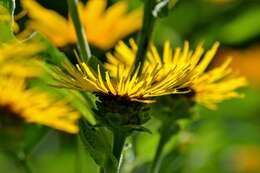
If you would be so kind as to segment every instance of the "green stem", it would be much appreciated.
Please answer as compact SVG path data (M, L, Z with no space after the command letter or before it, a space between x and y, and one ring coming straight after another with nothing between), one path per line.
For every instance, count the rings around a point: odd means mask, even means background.
M37 149L37 147L41 142L47 135L49 133L49 129L48 129L44 127L39 127L41 128L35 129L34 134L29 137L31 138L27 140L26 139L27 143L24 143L22 150L24 151L22 151L26 157L30 156L33 152L36 147Z
M104 168L101 167L99 172L101 173L105 173L105 172Z
M160 134L160 138L159 143L157 147L156 153L154 157L150 171L150 173L158 173L160 169L161 164L163 159L163 151L165 146L171 138L172 136L176 135L179 131L179 126L174 122L176 121L164 121L161 127Z
M44 127L39 127L41 128L35 129L35 134L29 137L32 137L29 139L27 139L27 143L24 143L24 146L22 147L22 151L16 155L18 160L20 161L20 163L24 169L26 173L31 173L33 172L31 168L31 166L28 160L28 159L35 149L42 141L47 135L49 133L49 129L48 129Z
M76 160L75 167L76 165L75 169L76 167L75 172L77 173L81 173L83 172L82 167L82 159L83 161L82 155L82 151L83 153L82 148L82 144L80 138L79 134L78 136L77 134L76 145L77 145L76 148Z
M31 166L27 159L26 158L20 161L20 162L23 168L26 173L33 173Z
M28 159L23 152L19 153L19 154L15 152L11 151L4 151L4 152L8 158L9 157L13 162L14 160L14 163L23 169L25 173L33 173L31 166L28 161Z
M84 29L81 24L79 15L78 8L77 3L78 5L78 0L67 0L68 5L69 9L69 13L72 19L74 26L78 41L79 50L81 55L82 61L83 61L87 62L91 57L92 56L89 44L88 45L87 37L85 33Z
M139 34L138 46L138 50L136 56L135 63L135 67L134 71L137 70L138 66L140 66L140 70L141 69L144 63L144 61L147 49L149 44L150 38L152 34L155 21L155 17L153 16L152 12L156 4L156 0L144 0L144 15L142 28Z
M156 153L153 161L152 164L150 173L158 173L160 169L161 164L163 159L163 150L166 143L166 141L162 138L164 137L161 137L159 143L157 147Z
M120 132L120 130L118 131L114 131L113 146L113 154L118 161L117 172L119 173L121 167L123 152L124 145L127 137L127 134L123 132Z

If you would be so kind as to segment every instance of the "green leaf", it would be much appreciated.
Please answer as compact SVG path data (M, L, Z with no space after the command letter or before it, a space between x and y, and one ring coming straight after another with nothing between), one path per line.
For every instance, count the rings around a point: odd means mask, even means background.
M80 130L79 134L83 143L87 150L98 165L103 168L108 172L116 172L117 166L117 161L115 157L113 156L112 151L112 143L107 131L104 130L106 129L100 128L95 128L91 126L82 118L79 122Z
M2 6L7 9L9 10L9 14L12 15L13 15L14 10L15 6L15 0L0 0L0 6Z
M41 54L45 61L50 64L61 65L67 57L66 58L65 54L58 50L55 46L50 43L46 37L39 33L34 33L30 38L30 40L37 41L43 44L43 45L45 49Z
M6 42L10 40L15 39L15 37L13 33L12 26L13 28L13 12L15 5L14 1L12 0L0 0L0 35L0 42Z

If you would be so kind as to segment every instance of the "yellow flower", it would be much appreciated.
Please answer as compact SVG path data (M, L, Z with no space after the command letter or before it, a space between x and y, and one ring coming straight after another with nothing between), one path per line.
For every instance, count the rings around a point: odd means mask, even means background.
M234 98L242 96L234 91L238 88L246 85L246 80L242 77L236 77L230 73L233 71L228 67L230 62L230 58L221 66L212 70L205 72L205 71L215 55L219 45L219 43L215 43L212 48L203 55L204 49L201 44L197 47L194 52L190 51L188 42L184 42L184 48L182 49L178 47L173 53L169 41L166 41L164 45L163 54L163 58L160 57L156 48L152 43L147 54L144 65L147 69L156 65L161 69L158 71L158 75L155 81L166 78L173 73L181 74L181 72L185 73L185 80L182 80L182 87L186 87L195 93L195 100L209 108L214 109L216 108L216 104L224 100ZM115 48L116 51L114 55L107 53L108 62L105 67L115 76L117 67L120 65L125 67L126 71L129 71L133 65L135 58L137 47L133 40L130 40L131 48L122 42L120 42ZM181 70L186 69L186 72Z
M1 116L8 116L13 119L22 119L27 122L41 124L67 132L72 133L78 132L78 128L76 124L79 114L72 109L65 100L58 100L53 98L46 93L39 91L35 89L26 89L25 79L14 77L6 77L0 76L0 108Z
M107 4L107 0L89 0L86 5L80 4L79 7L81 18L83 24L87 34L88 40L91 44L99 48L103 49L107 49L113 47L115 43L119 40L132 33L136 31L141 27L142 23L142 15L143 13L141 8L128 13L128 3L125 1L120 1L116 3L107 9L106 8ZM46 9L33 0L22 0L23 6L28 12L31 20L28 25L33 29L41 32L47 36L55 45L60 46L64 46L67 44L76 42L76 38L71 19L68 20L52 10Z
M214 59L213 66L217 65L221 62L228 56L234 57L232 63L231 62L231 67L236 70L239 70L240 74L245 75L248 81L249 81L250 85L259 86L260 84L260 69L256 67L260 66L260 45L254 45L244 49L222 49L217 55L216 62Z
M243 77L238 77L234 75L232 75L232 71L229 67L229 65L231 61L231 59L227 59L222 65L211 70L205 73L201 74L198 78L194 79L191 87L192 89L195 93L195 99L197 102L202 104L211 109L216 109L217 107L217 103L219 103L223 101L224 100L235 98L239 98L243 96L243 95L235 91L237 89L241 87L246 86L247 83L245 78Z
M58 68L55 69L55 78L60 82L59 86L64 87L77 89L92 92L100 93L105 95L122 97L128 100L141 102L148 103L154 102L153 97L171 94L184 93L188 91L180 91L179 89L185 88L186 82L186 67L184 67L178 71L169 71L167 76L166 74L164 78L158 78L158 74L160 71L156 63L152 66L147 66L142 69L139 68L135 71L127 69L123 65L119 64L116 68L116 74L115 78L111 77L110 72L106 71L102 75L102 70L99 64L97 67L97 73L89 66L84 62L80 62L80 59L78 64L75 67L68 62L65 63L64 66L65 71ZM132 65L131 69L134 67ZM141 72L139 74L139 69Z
M233 151L231 154L231 159L230 157L231 163L233 163L230 168L233 168L234 172L243 173L255 173L260 171L260 149L259 145L243 145L235 147L234 147Z
M39 44L34 42L28 43L20 43L16 41L17 42L6 43L8 44L0 43L0 75L13 75L19 77L31 77L39 75L41 72L40 66L41 62L36 58L36 54L43 50L43 46Z

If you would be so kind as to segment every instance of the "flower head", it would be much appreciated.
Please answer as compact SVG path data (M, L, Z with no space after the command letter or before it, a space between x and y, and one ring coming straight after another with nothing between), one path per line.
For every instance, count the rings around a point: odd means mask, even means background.
M80 13L81 15L81 19L87 34L88 40L91 44L102 49L107 49L113 47L116 42L126 36L136 31L141 27L142 21L142 8L128 12L128 5L126 1L120 1L106 9L107 4L107 0L90 0L84 5L81 3L79 6ZM22 0L23 6L28 12L31 19L29 26L33 29L41 32L45 35L58 46L64 46L67 44L76 42L76 37L71 20L65 18L52 10L46 9L40 5L34 0Z
M54 128L71 133L77 133L78 129L76 122L79 116L79 114L72 109L65 100L58 100L52 97L46 93L35 89L26 89L25 79L14 77L4 77L0 76L0 108L1 116L6 116L12 119L21 119L27 122L45 125Z
M166 74L164 78L159 78L160 67L159 69L156 63L152 66L147 66L142 69L138 69L132 73L133 65L130 69L121 64L116 67L116 76L111 77L109 70L102 73L102 69L100 65L98 65L96 71L84 62L79 62L75 67L68 62L66 62L64 66L65 72L57 68L56 71L56 78L60 82L59 86L71 88L78 89L91 92L102 93L106 95L111 95L125 98L129 100L147 103L154 102L153 97L170 94L186 92L178 89L184 88L186 82L185 78L186 67L182 68L182 70L178 71L169 71L167 76Z
M200 75L200 76L193 80L191 87L195 94L194 99L195 97L196 103L197 102L211 109L215 109L217 108L217 104L223 101L224 100L235 98L241 98L243 95L235 91L237 89L241 87L246 86L247 82L245 78L243 77L238 77L233 74L231 68L229 68L229 65L231 61L231 59L229 59L220 66Z
M181 74L182 71L185 74L182 83L182 88L187 87L194 95L195 101L204 105L209 108L216 109L216 104L222 101L227 99L240 97L241 95L234 91L238 88L246 85L246 81L245 78L232 75L232 70L228 67L230 62L230 58L221 66L212 70L205 72L208 66L214 57L218 48L219 43L215 43L212 48L203 55L204 49L201 44L198 46L194 52L190 51L188 42L185 42L184 49L178 48L173 52L170 46L169 41L166 41L164 46L163 53L163 58L160 57L154 45L152 43L146 57L144 65L146 67L150 67L157 65L159 69L157 78L155 80L159 80L168 77L168 75L173 73L177 73ZM121 41L116 47L116 54L107 54L108 62L105 67L115 75L116 70L117 66L122 65L129 71L135 60L135 56L137 48L133 40L130 40L131 47L129 47ZM183 71L184 68L187 71ZM170 83L175 81L169 81Z
M152 64L149 66L144 66L142 69L138 68L134 71L134 66L133 65L129 68L121 64L117 64L114 74L104 70L101 65L97 65L96 69L91 67L87 64L79 60L79 63L75 66L70 63L67 60L62 68L55 68L54 76L59 82L58 86L92 92L96 94L99 99L96 104L98 109L96 114L101 121L101 122L110 127L130 125L138 126L150 119L146 112L145 103L151 103L155 101L154 98L158 96L183 93L187 92L187 90L183 90L187 84L187 78L186 73L188 75L187 66L178 67L178 68L170 70L164 77L160 77L161 69L157 64ZM121 52L126 53L126 57L128 52Z

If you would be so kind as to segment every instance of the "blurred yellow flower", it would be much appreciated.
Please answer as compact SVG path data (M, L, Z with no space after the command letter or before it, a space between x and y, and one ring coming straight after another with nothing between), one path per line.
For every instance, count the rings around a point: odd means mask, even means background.
M247 85L247 80L243 77L239 77L232 75L232 71L229 67L229 65L231 61L231 58L224 63L220 66L213 69L200 75L198 78L194 79L191 87L192 89L195 93L195 99L197 102L202 104L211 109L216 109L217 107L217 103L219 103L223 101L224 100L235 98L241 98L243 95L235 91L235 90L239 88Z
M259 86L260 84L260 68L259 70L260 62L260 45L254 45L249 47L241 49L241 48L232 49L228 48L223 49L217 54L217 58L213 61L213 65L215 66L222 62L225 57L229 56L234 57L231 63L231 67L235 70L239 70L240 73L245 76L250 83L250 85Z
M0 76L0 108L1 116L8 116L14 119L18 118L30 123L35 123L44 125L61 130L66 132L73 133L78 132L78 128L76 124L79 114L72 109L65 100L58 100L53 98L46 93L39 91L35 89L26 89L25 79L14 77L4 77Z
M256 173L260 171L260 147L256 145L244 145L235 148L231 158L232 164L231 166L234 168L234 172L239 173Z
M127 1L123 0L116 3L107 9L106 8L107 4L107 0L89 0L84 6L81 2L79 5L79 10L81 15L81 19L88 37L88 41L93 45L99 48L104 49L108 49L114 46L117 41L132 33L136 31L141 27L142 23L142 16L143 12L141 8L128 12L128 5ZM31 20L29 23L29 27L46 35L55 45L60 46L64 46L67 44L76 42L76 38L71 19L66 19L62 16L52 10L46 9L40 5L34 0L22 0L22 3L25 10L27 10Z
M33 42L29 43L20 43L16 41L15 42L11 42L6 44L4 43L0 43L0 75L10 75L22 77L31 77L39 75L41 73L41 69L40 67L41 63L38 58L37 60L37 56L36 54L43 50L43 46L42 46L38 43Z
M216 108L216 104L224 100L242 96L235 91L235 89L246 85L246 80L242 77L236 77L231 74L232 70L228 66L230 62L230 58L221 66L212 70L205 72L208 66L215 55L219 45L219 43L215 43L211 49L202 56L204 52L204 48L200 45L196 48L195 52L190 51L188 42L184 42L184 49L177 47L174 53L172 50L169 41L166 41L164 45L163 54L163 58L160 57L156 48L152 43L146 57L144 65L147 68L155 66L159 68L157 77L153 80L157 81L166 78L170 75L184 73L185 76L181 82L183 87L189 88L195 95L194 97L197 102L202 104L209 108L214 109ZM105 67L115 76L117 67L121 64L128 72L134 64L137 46L133 40L130 40L131 48L122 42L120 42L115 48L116 51L114 55L110 53L107 54L108 62ZM169 81L169 83L175 82L177 81ZM187 69L184 72L183 69Z
M76 122L79 116L79 114L72 109L65 100L58 100L43 92L33 89L27 89L25 81L27 78L39 76L43 72L42 67L42 61L35 55L45 48L39 43L34 42L22 43L15 41L11 41L8 43L1 43L0 46L0 108L1 116L6 116L23 119L28 122L46 125L51 127L71 133L76 133L78 129Z

